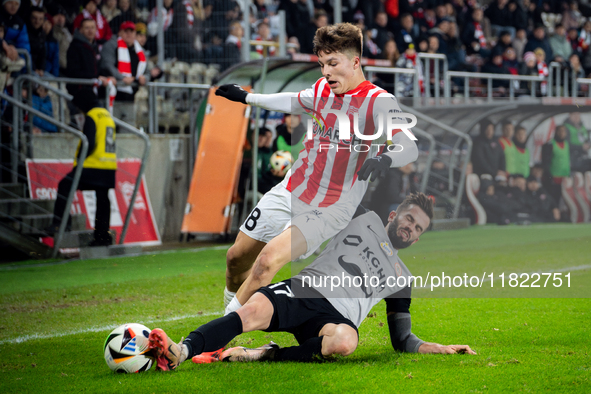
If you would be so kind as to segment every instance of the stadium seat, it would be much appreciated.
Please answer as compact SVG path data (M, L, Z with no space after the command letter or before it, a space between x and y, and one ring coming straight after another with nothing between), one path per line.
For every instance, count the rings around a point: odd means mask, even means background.
M477 174L468 174L466 178L466 191L467 197L475 213L475 225L484 225L487 221L487 217L486 213L484 209L478 200L476 196L479 190L480 186L480 180Z

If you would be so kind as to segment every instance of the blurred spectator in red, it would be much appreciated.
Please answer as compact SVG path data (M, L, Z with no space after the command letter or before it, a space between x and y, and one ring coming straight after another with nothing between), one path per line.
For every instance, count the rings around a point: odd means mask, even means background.
M574 28L572 28L568 30L567 40L571 48L573 54L574 53L583 54L584 50L584 41L580 40L578 29Z
M499 179L505 178L505 160L503 150L499 143L493 138L495 133L494 124L487 119L480 124L480 135L474 139L471 158L474 173L478 175L487 174Z
M503 54L503 64L509 71L513 75L519 75L520 64L517 60L515 49L512 47L507 47ZM520 88L519 87L519 81L513 81L516 89Z
M396 95L400 97L409 97L413 95L414 82L414 78L418 78L419 88L422 94L424 91L424 77L421 63L417 56L417 54L414 45L410 44L405 51L399 58L396 66L400 68L411 68L416 70L416 75L408 74L400 74L396 88ZM436 37L433 37L433 41L438 42Z
M33 69L39 76L43 76L45 70L46 56L46 47L45 43L46 39L46 35L43 29L43 24L45 20L45 13L43 9L39 7L32 7L27 26L31 51L32 65Z
M253 38L254 40L259 41L276 41L275 37L272 36L268 23L261 21L258 26L257 33ZM276 46L267 46L265 50L263 45L256 45L255 50L258 54L262 56L266 54L268 56L276 56Z
M471 17L471 21L468 21L461 32L461 39L466 49L468 55L476 53L477 54L484 58L490 57L490 41L486 38L490 36L490 29L487 22L486 25L483 20L483 11L478 6L472 10Z
M547 65L545 59L547 59L547 56L545 52L542 48L537 48L534 52L536 59L537 64L538 74L541 77L547 78L549 74L548 66ZM544 81L540 83L540 87L541 95L544 96L547 94L547 83L548 82Z
M95 38L99 46L102 45L112 37L112 32L109 24L98 8L96 0L82 0L83 7L82 11L75 19L73 25L73 29L78 29L83 19L87 19L92 18L96 23L96 34Z
M426 8L423 13L423 17L418 19L419 26L421 34L425 34L430 30L436 27L437 21L434 9L430 8Z
M566 37L566 30L564 26L560 23L555 26L554 34L549 38L549 42L553 52L554 56L554 60L558 62L563 62L567 60L570 56L573 51L571 45L569 41Z

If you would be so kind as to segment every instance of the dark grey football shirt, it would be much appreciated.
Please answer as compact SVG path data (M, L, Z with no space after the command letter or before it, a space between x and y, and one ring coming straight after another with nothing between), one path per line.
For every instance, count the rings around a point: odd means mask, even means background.
M408 290L412 280L410 271L400 259L391 244L381 220L374 212L368 212L353 219L348 226L335 236L316 260L294 277L292 282L295 294L299 297L309 297L311 288L328 300L342 315L350 320L358 327L370 311L381 299L389 297L409 297Z

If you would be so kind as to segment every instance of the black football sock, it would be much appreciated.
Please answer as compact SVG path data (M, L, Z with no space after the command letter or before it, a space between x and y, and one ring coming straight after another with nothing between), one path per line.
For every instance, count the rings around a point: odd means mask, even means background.
M270 361L288 361L309 362L316 361L322 358L322 342L323 336L309 339L299 346L288 347L275 350L273 355L270 357Z
M204 352L209 352L218 350L226 345L235 337L239 335L243 332L242 322L239 316L235 311L225 316L214 320L201 326L189 334L183 343L187 346L188 350L189 358Z

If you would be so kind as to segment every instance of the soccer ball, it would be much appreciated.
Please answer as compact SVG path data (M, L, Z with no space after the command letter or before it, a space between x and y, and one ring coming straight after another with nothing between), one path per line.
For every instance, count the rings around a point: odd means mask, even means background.
M151 330L143 325L134 323L129 323L120 326L111 332L107 338L104 345L104 354L105 360L110 369L118 373L134 373L146 371L150 369L154 361L151 351L148 346L148 337Z
M270 164L272 168L276 170L281 172L290 169L293 163L293 157L289 151L277 151L272 154L270 160Z

